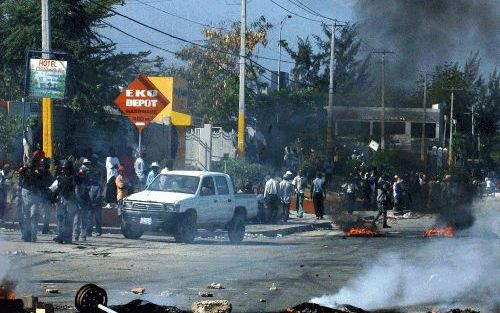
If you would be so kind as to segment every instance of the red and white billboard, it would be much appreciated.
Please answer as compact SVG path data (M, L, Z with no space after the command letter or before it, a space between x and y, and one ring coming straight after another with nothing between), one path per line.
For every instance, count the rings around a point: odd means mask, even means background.
M114 101L115 103L120 109L132 122L137 128L141 129L147 126L170 102L149 80L145 75L141 74L125 88Z

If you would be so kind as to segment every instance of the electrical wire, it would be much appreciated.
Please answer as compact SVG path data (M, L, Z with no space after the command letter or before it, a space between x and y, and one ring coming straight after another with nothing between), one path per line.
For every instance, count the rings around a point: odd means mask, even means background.
M312 9L303 3L299 0L286 0L289 2L295 5L304 10L310 14L314 15L318 17L324 18L330 20L335 21L336 19L331 18L324 15Z
M219 29L223 30L223 28L215 27L211 26L211 25L198 22L182 16L169 12L157 7L150 4L141 0L136 0L136 2L154 9L165 14L184 20L201 26L211 28Z
M310 21L324 23L324 21L322 20L315 19L304 16L290 10L289 10L283 6L279 4L273 0L270 0L272 3L289 13L302 18Z
M171 38L200 47L201 48L229 55L235 57L239 57L239 55L231 52L219 49L202 44L183 38L177 36L166 32L154 27L139 21L121 13L111 8L105 6L99 3L94 0L89 0L89 2L93 3L101 7L105 8L111 12L115 13L117 15L134 22L140 25L165 35ZM275 72L253 60L250 57L246 56L244 58L248 60L252 63L261 68L271 73ZM176 53L152 44L148 43L148 44L154 47L167 52L174 54ZM300 82L289 79L289 81L307 86L312 86L309 84ZM134 38L146 44L147 42L134 36ZM119 31L127 35L132 37L133 35L128 34L120 29ZM109 23L103 21L103 23L110 25ZM118 28L113 26L113 28L118 30Z
M166 49L151 43L137 37L128 33L117 27L107 22L103 21L102 22L102 23L112 28L125 35L135 39L143 43L155 48L171 54L175 56L176 54L177 53L167 49Z

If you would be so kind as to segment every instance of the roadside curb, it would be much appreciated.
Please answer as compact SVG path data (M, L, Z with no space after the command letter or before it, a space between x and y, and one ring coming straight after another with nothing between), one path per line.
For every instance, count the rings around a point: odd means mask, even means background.
M314 223L297 225L286 227L286 226L279 229L259 230L252 230L252 224L247 228L246 233L251 235L258 236L271 237L284 236L293 234L317 230L331 230L335 229L332 222L320 222ZM118 227L103 227L103 234L121 234L121 229ZM19 230L19 227L17 223L8 222L0 226L0 228L3 228L11 230ZM56 230L56 225L50 225L49 229L54 234ZM152 233L146 232L146 234L151 235L158 235L158 233ZM41 224L39 230L42 226Z

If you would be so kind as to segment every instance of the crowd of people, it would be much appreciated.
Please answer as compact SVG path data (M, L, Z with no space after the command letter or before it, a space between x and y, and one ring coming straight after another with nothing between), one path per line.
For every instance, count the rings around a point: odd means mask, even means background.
M19 224L23 240L29 242L36 242L39 229L39 222L43 225L41 231L44 235L50 233L51 212L55 211L56 227L54 241L63 244L68 244L74 241L85 241L92 235L98 236L102 235L103 207L112 207L119 206L121 202L129 193L144 190L160 172L160 166L158 162L153 162L147 167L141 152L137 152L135 161L121 160L117 157L114 149L110 149L108 154L103 163L96 154L91 154L90 158L82 157L78 158L70 157L56 161L45 157L40 145L36 145L36 150L27 157L23 157L23 162L17 169L7 162L1 166L0 177L0 222L2 222L7 208L11 208ZM164 166L163 171L169 170Z
M265 181L264 193L265 209L262 215L261 220L265 222L278 223L286 223L290 215L290 208L293 197L295 194L296 204L295 206L296 210L297 218L303 218L304 212L304 205L305 193L307 186L307 179L299 170L295 177L291 171L287 171L281 179L276 175L266 177ZM319 171L310 186L310 197L313 201L316 218L319 220L323 219L325 214L324 203L326 196L325 180Z

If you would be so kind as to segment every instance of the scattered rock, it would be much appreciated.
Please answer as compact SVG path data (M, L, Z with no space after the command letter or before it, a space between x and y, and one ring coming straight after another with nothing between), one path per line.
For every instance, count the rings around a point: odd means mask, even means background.
M92 252L87 255L96 256L107 257L112 253L106 252Z
M48 294L58 294L59 292L59 290L55 288L48 288L44 291Z
M226 300L206 300L208 301L194 302L192 305L192 312L195 313L230 313L232 310L232 306L230 302Z
M213 294L205 291L200 291L198 294L199 296L204 297L213 297Z
M277 233L276 238L280 238L284 236L282 234L278 234Z
M271 291L276 291L278 289L276 283L275 285L274 281L269 289Z
M265 299L261 299L263 298L259 299L259 302L264 303L268 301Z
M210 289L224 289L224 288L220 283L216 283L214 282L210 284L207 288Z
M301 268L305 266L303 265L302 263L300 266Z
M7 255L16 256L26 256L29 254L26 251L18 250L14 251L9 251L8 250Z
M162 296L173 296L173 293L170 291L163 291L159 294Z
M135 294L141 295L145 293L145 288L141 287L139 287L131 289L131 292Z

